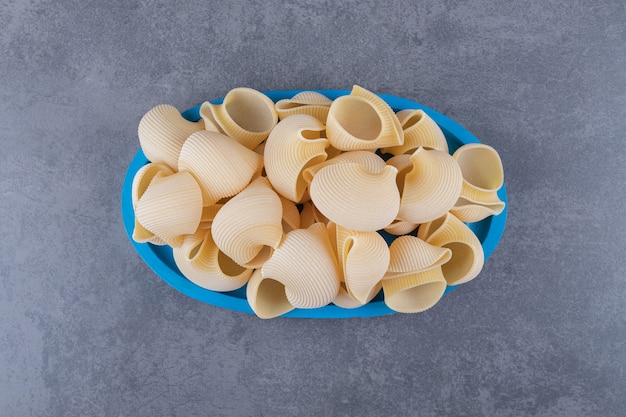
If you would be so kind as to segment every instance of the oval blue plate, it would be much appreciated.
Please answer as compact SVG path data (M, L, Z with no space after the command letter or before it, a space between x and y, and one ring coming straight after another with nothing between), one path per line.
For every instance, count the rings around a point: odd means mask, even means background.
M237 311L254 314L246 299L245 287L235 291L223 293L207 290L192 283L181 274L174 261L171 248L167 246L157 246L150 244L141 244L134 241L132 235L135 220L131 197L132 180L136 172L144 165L149 162L140 149L128 167L123 186L121 200L122 215L126 232L132 244L140 256L159 277L177 290L190 297L215 306ZM481 142L463 127L451 119L421 104L402 98L384 94L380 96L396 111L404 109L422 109L440 126L446 137L451 153L464 144ZM281 317L313 318L339 318L380 316L396 313L385 305L381 293L368 304L356 309L343 309L332 304L318 309L295 309ZM492 254L503 234L506 222L508 203L505 209L499 216L493 216L479 222L468 224L480 240L484 250L485 261ZM281 99L290 98L302 90L265 91L264 93L275 102ZM315 90L331 99L350 94L350 90ZM189 120L196 121L200 119L199 105L184 112L183 116ZM504 184L497 194L507 204L506 189ZM389 244L395 237L381 232ZM447 287L446 293L455 288ZM212 102L221 103L221 99Z

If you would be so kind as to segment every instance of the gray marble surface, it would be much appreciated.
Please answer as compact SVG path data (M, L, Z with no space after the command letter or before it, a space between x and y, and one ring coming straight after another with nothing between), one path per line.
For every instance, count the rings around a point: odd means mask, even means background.
M626 199L626 13L623 1L386 1L309 2L301 1L168 2L163 1L0 1L0 214L0 416L623 416L626 409L626 230L624 222ZM182 110L241 85L260 89L347 89L356 83L374 91L411 98L452 117L502 154L510 204L508 225L502 241L478 278L453 292L428 313L345 320L262 319L200 303L175 291L151 272L134 251L123 230L120 212L120 192L125 170L139 146L136 131L139 118L155 104L170 103Z

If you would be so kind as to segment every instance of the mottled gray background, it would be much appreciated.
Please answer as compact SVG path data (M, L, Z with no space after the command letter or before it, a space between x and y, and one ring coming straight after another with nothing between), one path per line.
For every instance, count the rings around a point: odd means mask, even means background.
M626 408L626 234L625 222L626 189L626 13L623 1L389 1L309 2L301 1L169 2L4 0L0 4L0 321L0 416L163 416L623 416ZM119 198L124 173L139 145L135 130L142 114L158 103L170 103L182 110L242 85L260 89L346 89L356 83L374 91L412 98L455 119L502 154L510 202L509 219L504 238L478 278L447 296L433 309L423 314L344 320L260 319L206 305L180 294L153 274L131 247L122 227Z

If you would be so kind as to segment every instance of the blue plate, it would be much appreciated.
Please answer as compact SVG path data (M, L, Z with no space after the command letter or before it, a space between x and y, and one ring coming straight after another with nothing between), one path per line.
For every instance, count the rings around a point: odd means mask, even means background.
M149 162L141 150L139 150L128 168L123 185L121 202L123 219L126 232L133 246L141 257L159 277L177 290L190 297L215 306L237 311L254 314L246 299L245 287L235 291L220 293L204 289L187 280L179 271L174 261L171 248L167 246L157 246L150 244L141 244L133 241L132 236L135 218L132 203L131 192L133 177L142 166ZM445 134L451 153L464 144L471 143L481 143L469 131L451 119L421 104L402 98L384 94L380 96L396 111L404 109L422 109L438 124ZM381 293L366 305L355 309L346 309L331 305L316 309L295 309L282 317L313 318L337 318L381 316L396 313L385 305ZM491 255L502 236L505 227L508 205L499 216L493 216L479 222L468 224L480 240L484 250L485 261ZM281 99L290 98L303 90L287 90L285 91L268 91L263 93L275 102ZM315 90L331 99L350 94L350 90ZM183 116L189 120L196 121L200 119L199 105L184 112ZM497 193L503 202L507 203L507 197L505 184ZM389 243L393 240L394 236L381 232ZM447 287L446 293L455 288ZM221 99L212 102L221 103Z

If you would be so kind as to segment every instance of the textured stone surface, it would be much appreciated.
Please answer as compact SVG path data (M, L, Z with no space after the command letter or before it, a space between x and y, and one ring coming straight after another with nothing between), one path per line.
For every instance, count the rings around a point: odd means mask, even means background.
M626 13L623 1L448 1L332 2L278 1L226 2L28 1L0 2L0 141L0 415L5 416L357 416L479 416L622 416L626 407L626 230L624 219L626 168L626 31ZM504 238L478 278L445 297L433 310L422 314L346 320L262 320L206 305L181 295L155 276L133 250L122 228L119 205L123 174L138 146L136 126L143 113L156 104L169 103L183 109L242 85L260 89L349 88L354 84L419 101L455 119L502 154L510 202L509 220Z

